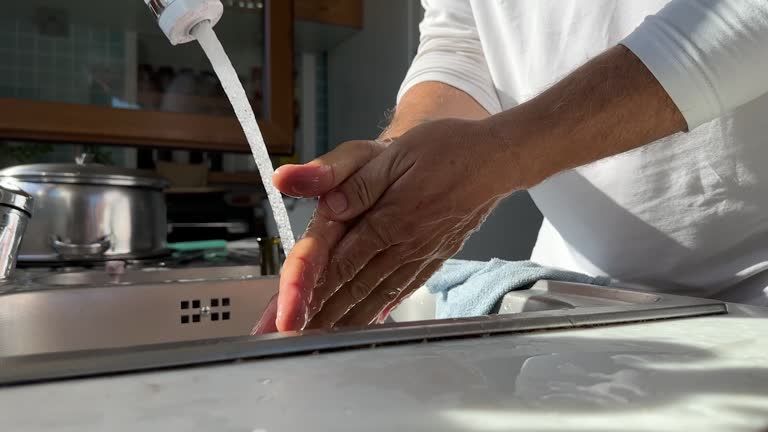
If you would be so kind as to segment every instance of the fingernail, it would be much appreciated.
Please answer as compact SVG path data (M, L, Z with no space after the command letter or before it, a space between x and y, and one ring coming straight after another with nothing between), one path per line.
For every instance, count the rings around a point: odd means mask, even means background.
M344 212L347 208L348 205L347 200L344 194L338 191L334 191L326 195L325 202L332 212L338 214Z
M321 186L324 178L330 170L330 166L324 165L318 166L305 166L300 170L291 175L290 184L290 192L299 195L305 195L316 196L321 193Z

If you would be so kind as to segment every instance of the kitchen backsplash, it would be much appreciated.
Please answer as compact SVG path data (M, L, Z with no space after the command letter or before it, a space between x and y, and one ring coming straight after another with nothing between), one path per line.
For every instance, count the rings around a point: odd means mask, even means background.
M121 95L125 93L126 74L129 73L126 59L129 34L122 30L100 29L70 24L55 31L43 33L45 27L40 25L30 25L19 20L9 21L0 21L0 97L7 97L105 105L114 105L111 95Z

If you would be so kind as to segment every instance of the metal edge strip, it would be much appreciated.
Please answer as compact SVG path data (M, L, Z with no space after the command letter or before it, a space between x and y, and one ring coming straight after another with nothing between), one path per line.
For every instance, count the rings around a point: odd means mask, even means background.
M692 305L672 305L651 307L593 308L591 312L549 313L531 313L512 315L503 315L436 321L387 324L373 328L299 332L293 333L152 345L139 347L47 354L0 358L0 385L12 385L52 380L154 370L315 352L348 349L379 345L420 342L441 339L495 335L543 330L566 329L584 326L632 323L654 320L724 314L728 312L726 304L719 302L698 302Z

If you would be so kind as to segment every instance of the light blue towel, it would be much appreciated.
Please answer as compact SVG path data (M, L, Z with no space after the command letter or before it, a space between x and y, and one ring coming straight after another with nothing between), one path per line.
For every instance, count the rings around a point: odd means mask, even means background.
M430 292L437 296L436 318L440 319L476 316L489 314L497 303L510 291L524 289L541 280L548 280L598 285L607 285L611 279L606 277L592 277L582 274L564 270L544 267L530 261L517 261L513 262L496 259L487 262L455 260L448 260L438 272L430 278L426 284Z

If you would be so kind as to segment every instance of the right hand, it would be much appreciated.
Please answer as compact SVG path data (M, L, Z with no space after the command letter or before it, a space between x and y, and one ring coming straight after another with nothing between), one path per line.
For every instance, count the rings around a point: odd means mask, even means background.
M332 221L315 212L306 232L296 244L282 267L279 285L279 293L270 303L261 319L252 332L256 334L266 333L277 330L281 331L297 328L296 323L290 322L291 317L303 317L302 324L310 314L309 306L304 299L310 298L312 291L318 283L327 265L332 251L348 230L349 223ZM288 195L299 198L312 198L321 196L337 187L383 151L389 143L381 141L350 141L342 144L329 153L303 165L286 165L279 168L273 178L273 182L280 191ZM279 316L277 310L282 312Z

